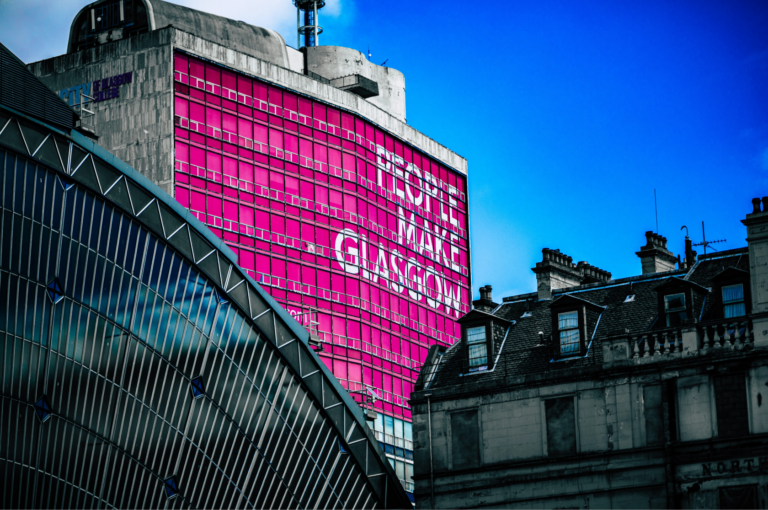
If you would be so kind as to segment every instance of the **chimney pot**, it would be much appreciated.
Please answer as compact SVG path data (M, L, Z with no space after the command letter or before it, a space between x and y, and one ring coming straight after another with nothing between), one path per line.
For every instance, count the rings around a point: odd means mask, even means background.
M768 212L768 197L763 197L762 200L762 211L764 212Z
M751 202L752 202L753 208L752 214L756 214L761 212L761 202L760 198L753 198Z

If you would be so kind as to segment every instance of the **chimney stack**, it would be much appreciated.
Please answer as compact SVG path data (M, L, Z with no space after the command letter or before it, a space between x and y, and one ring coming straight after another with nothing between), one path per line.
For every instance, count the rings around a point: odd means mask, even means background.
M491 312L498 307L498 304L492 301L492 285L487 285L479 288L480 295L480 299L473 301L473 307L476 309L487 312Z
M591 265L584 261L574 264L572 257L563 254L558 250L551 250L545 247L542 252L543 257L542 262L538 262L532 270L537 276L538 299L551 299L553 290L581 285L586 283L605 282L611 280L611 273Z
M672 252L667 249L667 239L651 231L647 231L645 234L647 242L636 254L641 260L643 275L654 273L665 272L674 270L677 259Z
M752 313L760 313L768 311L768 197L762 197L762 211L761 208L761 200L757 198L752 199L753 210L742 222L747 228L747 239L749 255L750 273L750 284L752 304ZM760 339L765 342L766 336L764 332ZM755 326L755 331L768 328L759 328Z

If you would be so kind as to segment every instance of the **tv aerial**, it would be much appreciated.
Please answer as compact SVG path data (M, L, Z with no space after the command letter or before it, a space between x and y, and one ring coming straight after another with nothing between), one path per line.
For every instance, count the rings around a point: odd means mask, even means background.
M692 246L702 246L704 249L704 255L706 255L706 251L709 246L712 250L718 251L716 248L710 246L712 244L726 242L726 239L708 241L706 240L705 231L704 221L702 221L702 242L698 243L693 243Z

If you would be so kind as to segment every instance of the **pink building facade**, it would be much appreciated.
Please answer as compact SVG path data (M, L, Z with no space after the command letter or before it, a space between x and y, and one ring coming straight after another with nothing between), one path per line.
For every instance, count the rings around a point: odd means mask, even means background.
M376 407L384 414L409 422L412 415L407 402L430 345L436 342L449 345L459 340L460 330L454 320L470 310L470 266L466 176L450 168L361 117L177 50L174 54L175 106L175 197L230 246L243 266L273 297L323 340L324 346L319 355L345 387L353 392L369 387L379 396Z

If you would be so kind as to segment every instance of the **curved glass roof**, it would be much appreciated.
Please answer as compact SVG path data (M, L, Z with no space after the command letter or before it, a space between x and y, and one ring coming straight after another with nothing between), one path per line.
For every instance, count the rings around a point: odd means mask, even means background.
M4 491L3 506L68 507L100 505L116 507L186 506L205 507L411 507L408 498L355 404L307 344L308 333L239 268L227 246L157 186L77 132L65 133L0 105L0 213L0 336L4 336L0 420L0 460L8 490Z

